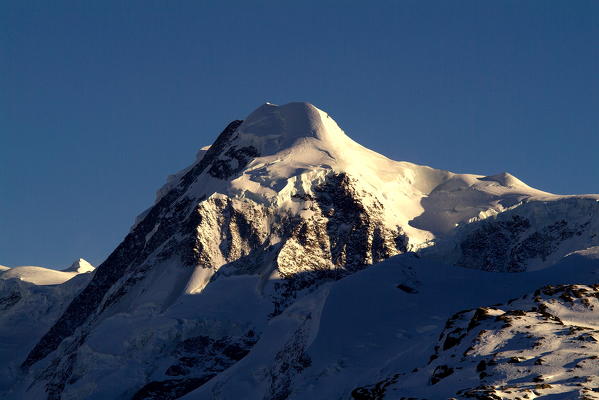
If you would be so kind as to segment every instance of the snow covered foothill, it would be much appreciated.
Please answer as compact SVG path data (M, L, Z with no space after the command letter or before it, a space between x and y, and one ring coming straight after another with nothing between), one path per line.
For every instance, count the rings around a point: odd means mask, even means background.
M35 285L58 285L63 283L82 273L92 272L95 268L84 259L77 259L69 268L62 270L58 270L36 266L19 266L11 268L8 268L2 272L0 269L0 279L16 279L34 284Z

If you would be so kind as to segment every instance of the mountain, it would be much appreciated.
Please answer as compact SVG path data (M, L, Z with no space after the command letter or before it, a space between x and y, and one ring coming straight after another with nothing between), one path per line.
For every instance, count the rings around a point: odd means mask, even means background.
M87 399L264 398L384 398L371 391L378 384L392 388L409 367L422 366L443 330L444 321L460 310L504 302L550 284L591 285L597 282L598 263L592 246L599 246L599 195L559 196L533 189L508 173L489 176L453 173L406 162L396 162L361 146L348 137L328 114L305 102L276 106L267 102L242 121L232 121L210 146L201 149L192 165L171 176L157 194L156 202L139 216L123 241L81 286L69 288L63 297L48 299L48 323L25 342L7 332L6 339L20 350L4 357L6 367L0 371L0 394L7 399ZM33 321L25 310L45 307L29 303L25 309L15 297L5 304L28 325Z

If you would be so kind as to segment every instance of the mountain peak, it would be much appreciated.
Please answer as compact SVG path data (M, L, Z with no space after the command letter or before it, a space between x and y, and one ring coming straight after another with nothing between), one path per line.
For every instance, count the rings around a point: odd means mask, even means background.
M280 106L270 103L266 103L254 110L242 123L238 130L241 139L251 142L254 146L259 148L261 155L273 154L281 150L292 147L305 139L331 143L348 140L345 134L328 114L308 102L293 102Z
M320 110L312 104L307 102L293 102L283 105L278 105L268 102L260 106L248 115L241 127L246 128L251 127L258 128L258 134L264 135L272 134L275 127L280 129L280 126L263 124L260 124L267 121L273 123L276 121L299 122L307 123L314 122L318 119L319 112L325 114L324 111ZM299 131L307 126L292 127L288 126L295 131ZM274 133L280 133L275 131Z
M95 269L89 262L82 258L78 258L80 259L75 260L70 267L63 271L66 272L72 272L81 273L90 272L94 270Z

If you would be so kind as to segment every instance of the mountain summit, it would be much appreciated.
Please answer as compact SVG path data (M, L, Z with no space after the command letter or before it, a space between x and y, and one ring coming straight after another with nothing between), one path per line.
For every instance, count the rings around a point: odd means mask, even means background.
M345 386L364 373L355 365L368 365L370 375L391 355L371 343L377 324L391 324L396 331L377 330L394 349L407 344L402 328L385 319L397 318L426 336L441 331L438 320L478 300L495 301L503 295L555 278L552 272L542 272L518 285L497 286L480 271L521 272L547 269L571 253L599 245L599 196L557 196L531 188L508 173L489 176L453 173L407 162L393 161L352 141L329 115L306 102L283 105L263 104L245 119L231 122L210 146L201 149L192 165L169 177L152 206L140 215L122 242L88 278L81 290L73 283L68 305L55 307L48 330L31 345L27 357L12 359L6 373L0 376L0 389L14 398L92 398L175 399L193 391L201 398L246 398L284 399L309 387L324 389L319 398L337 398L353 389ZM451 297L452 290L437 278L463 276L456 290L467 293L463 282L486 281L485 291L452 299L438 299L439 292ZM423 304L445 303L441 316L430 317L434 306L420 320L408 306L421 290ZM351 326L351 311L367 308L373 306L359 327ZM348 346L334 356L321 331ZM379 315L377 310L386 310L405 301L403 312ZM5 304L17 305L21 296L12 292ZM586 281L587 270L571 276ZM336 330L338 320L346 324L343 333ZM390 259L386 267L368 267ZM353 330L363 336L351 343ZM468 268L445 267L446 263ZM82 262L72 268L86 268ZM342 360L353 360L353 367ZM502 282L512 282L503 275Z
M246 118L239 128L239 138L253 144L263 156L274 154L280 151L300 145L299 141L304 140L322 148L330 148L348 143L349 139L345 134L328 115L311 104L298 102L280 106L268 103L259 107Z

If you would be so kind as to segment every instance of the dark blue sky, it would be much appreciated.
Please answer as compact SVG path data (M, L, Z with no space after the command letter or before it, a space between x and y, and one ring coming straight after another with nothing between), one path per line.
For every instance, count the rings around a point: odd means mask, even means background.
M153 202L154 193L168 175L191 163L198 148L210 143L231 119L240 119L265 101L282 104L292 101L309 101L330 113L353 139L394 159L410 161L459 172L492 174L507 170L534 187L557 193L599 192L599 1L503 1L281 2L230 1L124 2L4 1L0 3L0 264L62 267L81 256L98 265L126 234L135 216Z

